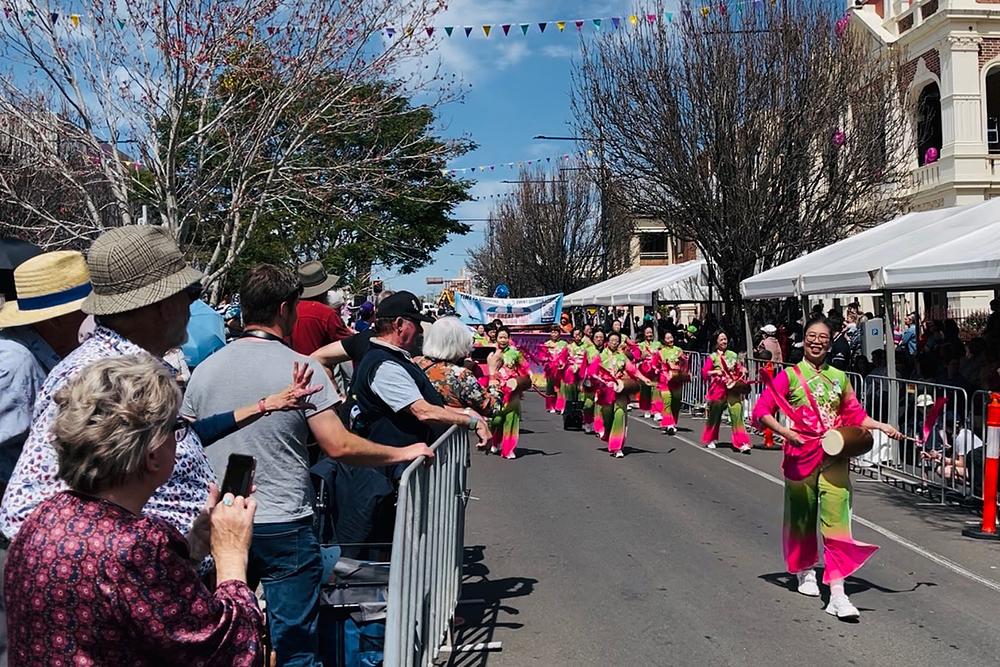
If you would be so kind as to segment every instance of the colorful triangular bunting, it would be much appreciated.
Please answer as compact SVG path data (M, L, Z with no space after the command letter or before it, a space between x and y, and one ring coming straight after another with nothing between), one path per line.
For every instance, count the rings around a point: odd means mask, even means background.
M556 23L557 27L560 32L564 31L566 25L566 21L557 21Z
M621 19L620 17L612 17L612 21L613 29L617 30L618 29L620 25Z
M525 37L527 33L530 26L530 24L526 23L522 23L520 24L520 28L523 34Z
M511 24L504 24L501 26L503 32L506 37L507 35L508 37L511 26Z
M602 25L602 19L598 18L594 18L596 19L593 19L593 24L596 30L600 30Z
M485 37L488 38L491 30L492 26L487 24L482 26L482 30L484 34Z
M465 26L464 29L465 34L467 38L470 37L472 30L473 32L473 27L469 26Z
M445 26L445 28L444 29L448 37L451 37L453 32L454 28L453 26Z
M657 16L656 14L647 14L646 18L647 18L648 23L652 24L656 22Z
M387 37L387 38L392 39L394 36L396 32L395 28L391 27L385 29L385 33Z
M544 33L547 26L547 22L541 22L537 25L539 25L539 29L541 33Z
M628 18L629 23L634 26L638 24L638 17L635 15L630 15Z
M433 26L429 26L425 28L426 33L428 37L432 37L435 29Z

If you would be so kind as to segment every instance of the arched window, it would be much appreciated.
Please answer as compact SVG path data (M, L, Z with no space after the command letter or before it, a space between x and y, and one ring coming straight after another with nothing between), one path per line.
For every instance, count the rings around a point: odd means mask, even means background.
M989 153L1000 153L1000 64L989 69L986 78L986 134Z
M932 82L927 85L921 90L918 100L916 118L916 139L918 164L922 166L928 161L928 149L933 148L939 154L943 141L941 114L940 90L937 84Z

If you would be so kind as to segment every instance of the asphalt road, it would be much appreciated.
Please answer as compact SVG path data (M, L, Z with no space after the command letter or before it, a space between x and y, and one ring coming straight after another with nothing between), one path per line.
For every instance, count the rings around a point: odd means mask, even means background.
M824 613L824 601L797 595L780 559L781 490L778 452L757 450L749 457L722 448L714 453L696 446L698 432L685 430L673 439L633 419L624 460L611 459L595 437L561 430L561 420L542 411L540 398L527 399L518 461L475 454L470 477L473 497L467 517L467 567L460 615L466 620L455 645L500 641L500 652L452 654L451 665L531 665L998 665L1000 656L1000 543L978 543L959 537L963 517L948 509L919 505L921 498L874 481L856 482L855 513L872 527L855 524L856 538L883 547L846 587L862 615L859 623L842 622ZM698 430L702 422L685 420L681 425Z

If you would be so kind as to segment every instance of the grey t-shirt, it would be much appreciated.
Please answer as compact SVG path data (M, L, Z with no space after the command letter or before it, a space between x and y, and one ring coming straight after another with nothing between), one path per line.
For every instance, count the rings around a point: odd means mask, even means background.
M293 362L308 363L314 370L312 384L323 384L323 389L309 399L316 408L303 411L272 413L209 446L206 452L220 485L231 453L250 455L256 458L255 497L258 504L254 523L274 523L298 520L312 515L313 492L308 470L307 444L310 432L307 418L336 404L341 399L319 363L297 353L279 342L247 338L235 341L210 356L195 369L185 394L182 411L185 416L200 419L256 403L260 399L283 389L291 382Z

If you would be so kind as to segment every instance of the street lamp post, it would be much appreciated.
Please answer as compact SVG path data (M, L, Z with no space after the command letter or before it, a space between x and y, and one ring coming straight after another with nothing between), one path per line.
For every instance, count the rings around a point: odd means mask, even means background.
M602 280L608 280L609 273L608 223L605 208L605 168L603 146L599 144L599 175L597 181L599 196L599 227L601 243L603 249L602 274ZM533 139L555 141L583 141L581 137L571 136L534 135Z

